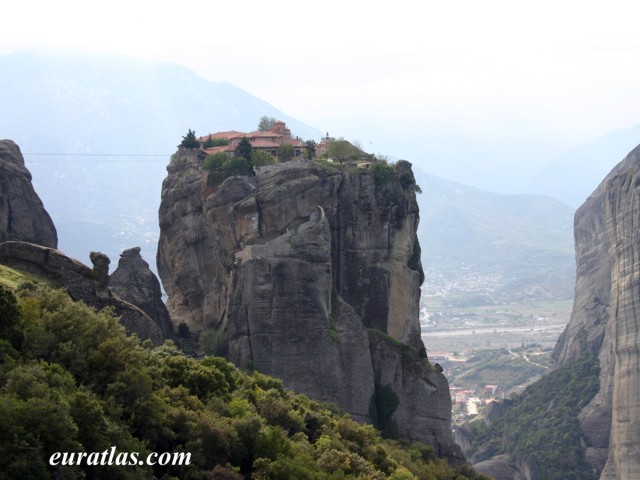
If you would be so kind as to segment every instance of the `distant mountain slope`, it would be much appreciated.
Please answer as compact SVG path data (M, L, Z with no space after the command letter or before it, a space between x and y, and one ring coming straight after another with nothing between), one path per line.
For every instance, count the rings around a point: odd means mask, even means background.
M150 64L118 56L87 56L22 52L0 57L0 138L11 138L20 146L33 177L33 183L58 228L59 246L67 255L87 262L89 250L99 250L110 255L114 267L120 251L135 246L142 246L142 255L154 269L159 231L158 216L161 188L169 158L188 129L204 134L213 131L233 129L249 131L256 127L260 116L269 115L283 120L296 136L319 139L322 133L286 115L267 103L227 83L210 82L181 66L166 64ZM425 267L444 265L449 269L471 264L494 271L501 269L505 271L542 268L543 272L568 271L572 276L571 211L541 197L506 197L428 177L419 180L425 193L419 196L422 220L419 233L425 256ZM567 229L563 230L563 217L567 214ZM51 155L71 153L88 155L84 156ZM91 156L106 153L111 156Z
M605 176L617 164L616 159L625 157L640 141L640 124L629 128L615 130L592 141L572 149L560 156L531 178L531 184L532 190L555 197L576 208L582 204Z
M21 52L0 57L0 137L14 140L22 149L35 186L59 231L59 247L69 255L86 261L90 250L102 250L115 262L121 249L140 245L144 256L154 264L158 234L157 214L160 200L160 190L170 156L189 128L199 133L233 129L249 131L256 128L260 116L269 115L285 121L295 136L318 139L322 133L291 118L267 103L230 84L209 82L182 66L167 64L148 64L124 57L107 55L98 56ZM74 153L88 156L59 156ZM106 153L112 156L90 156Z
M524 290L536 285L542 285L551 295L571 299L575 272L572 228L574 211L563 203L550 197L535 195L501 195L448 181L417 170L416 177L423 193L418 196L421 219L418 233L422 243L422 257L426 271L446 276L451 279L471 275L500 275L506 283L503 287Z

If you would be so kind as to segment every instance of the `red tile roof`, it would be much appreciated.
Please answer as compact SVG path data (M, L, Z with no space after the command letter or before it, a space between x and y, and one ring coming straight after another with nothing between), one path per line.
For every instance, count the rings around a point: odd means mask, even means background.
M233 131L229 131L212 133L206 135L198 138L198 141L203 142L207 141L210 135L212 139L216 139L225 138L230 140L233 138L241 138L248 135L242 132L231 130Z
M270 141L266 139L259 139L255 140L249 139L251 144L253 148L277 148L280 146L280 142L276 142Z
M283 142L284 134L273 131L255 131L247 133L233 130L229 131L212 133L198 138L198 141L205 142L210 138L215 139L227 138L231 143L223 147L216 147L204 150L209 154L220 152L226 152L234 150L235 146L241 138L246 137L254 148L278 148ZM298 148L302 148L305 142L295 139L291 139L289 143Z
M220 146L204 149L204 152L208 155L215 154L215 153L232 151L236 148L235 147L231 145L227 145L223 146Z

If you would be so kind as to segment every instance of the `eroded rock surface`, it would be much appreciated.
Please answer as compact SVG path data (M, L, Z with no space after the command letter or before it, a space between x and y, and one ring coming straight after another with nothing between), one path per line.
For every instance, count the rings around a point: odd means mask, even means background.
M12 240L29 242L50 247L57 248L57 233L53 223L31 183L31 174L25 166L24 158L18 146L12 140L0 140L0 242Z
M293 162L258 168L255 177L231 177L215 188L207 187L207 174L187 159L174 158L164 181L159 215L161 231L158 254L158 270L169 299L167 304L176 325L183 322L194 332L212 329L228 334L230 360L241 366L252 365L264 373L282 378L287 386L312 397L336 403L361 421L369 421L376 385L390 386L400 401L393 417L402 436L434 445L439 454L457 463L462 456L451 435L451 402L446 378L429 364L420 337L418 318L419 287L423 279L416 233L419 213L412 186L411 164L398 161L395 179L379 182L366 170L315 166L308 162ZM404 189L397 178L404 174Z
M599 392L580 413L580 424L588 442L587 458L601 474L601 479L640 479L640 319L637 313L640 305L640 146L616 166L575 214L575 234L577 273L575 302L570 322L555 348L553 355L559 367L585 353L598 356L601 368Z
M174 336L172 323L167 309L162 299L162 293L159 281L150 269L148 263L142 258L140 246L122 251L117 268L109 277L109 288L123 299L137 306L154 320L157 325L161 328L164 338L170 338Z
M108 306L113 307L116 314L129 334L136 333L140 339L151 339L155 345L161 344L163 340L161 329L150 317L137 307L113 294L105 295L93 270L80 262L68 257L60 250L24 242L9 241L0 244L0 263L18 269L46 277L60 286L65 288L72 299L76 301L81 301L98 310Z

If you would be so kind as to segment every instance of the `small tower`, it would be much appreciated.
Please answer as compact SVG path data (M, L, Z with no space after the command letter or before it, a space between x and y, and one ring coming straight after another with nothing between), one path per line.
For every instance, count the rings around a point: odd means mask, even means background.
M292 139L291 131L286 126L285 122L279 121L275 121L271 130L272 132L282 135L282 143L291 143Z

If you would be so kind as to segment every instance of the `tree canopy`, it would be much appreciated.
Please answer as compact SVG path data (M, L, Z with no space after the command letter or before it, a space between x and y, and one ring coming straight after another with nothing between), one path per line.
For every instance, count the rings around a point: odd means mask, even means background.
M209 171L207 184L213 186L219 184L227 178L236 175L249 175L251 172L251 167L249 161L244 157L240 156L228 157L225 153L220 152L207 156L202 167Z
M234 151L235 155L245 158L248 161L250 161L252 156L253 148L251 144L247 138L244 136L236 147Z
M277 120L276 118L269 116L262 116L259 121L258 128L259 131L271 131L274 125Z
M492 420L491 425L480 421L468 424L471 446L467 454L473 454L481 446L490 444L495 446L497 451L507 453L513 458L516 453L531 455L541 468L543 477L552 480L579 479L590 480L598 479L585 457L586 447L578 419L580 411L593 397L599 389L600 364L597 357L583 356L548 374L534 384L527 387L523 393L513 399L503 415Z
M305 155L308 160L312 160L314 157L315 159L317 144L314 140L306 140L305 143Z
M289 161L293 158L295 154L295 150L292 144L286 143L281 143L278 148L278 159L283 162Z
M356 160L360 157L367 154L344 139L340 139L327 144L327 155L336 160L342 165L346 160Z
M183 139L180 145L181 146L190 149L195 149L200 147L200 143L197 139L195 133L196 132L189 129L187 135L183 136Z
M213 139L211 135L209 135L207 140L203 143L203 147L206 148L210 148L218 146L224 146L229 144L230 143L229 139L225 138L214 138Z
M169 341L158 347L129 336L109 308L98 312L80 302L73 302L64 291L40 287L19 290L16 300L20 317L16 327L23 338L19 346L0 337L0 478L139 479L286 479L292 478L319 479L476 479L483 478L466 466L455 468L436 458L432 447L384 440L372 426L358 424L335 407L286 390L281 381L255 372L244 372L220 357L206 357L199 361L183 354ZM189 463L180 465L88 465L87 458L106 452L114 446L118 453L138 452L141 460L152 452L189 454ZM87 454L82 465L53 465L48 461L55 452L81 452ZM6 311L13 312L14 297L6 297Z
M251 161L254 166L263 166L272 164L277 162L277 160L274 156L263 150L257 150L252 153Z

